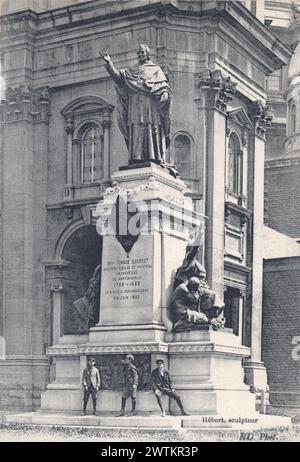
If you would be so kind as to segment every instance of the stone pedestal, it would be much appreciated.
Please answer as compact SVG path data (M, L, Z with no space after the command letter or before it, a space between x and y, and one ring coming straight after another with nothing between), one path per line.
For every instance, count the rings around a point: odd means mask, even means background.
M157 345L164 340L164 334L169 325L167 309L174 273L183 260L187 243L190 239L192 234L197 232L202 220L201 216L193 211L191 200L184 196L185 188L183 181L174 178L164 169L153 163L146 163L137 168L122 169L112 176L113 187L106 190L103 201L99 203L93 213L98 218L97 231L103 235L103 244L100 311L100 320L98 325L91 330L89 340L92 344L102 344L147 343L152 342ZM128 219L124 214L124 209L116 211L114 207L118 196L129 204L129 211L132 215ZM138 232L136 239L130 250L122 243L127 237L127 232ZM116 226L109 226L119 218L118 230L120 235L114 235Z
M250 354L250 349L241 345L239 337L228 332L215 332L208 328L204 330L178 333L167 333L166 338L169 348L169 370L187 410L193 414L247 415L255 412L255 396L249 392L249 387L244 384L244 371L241 363L242 358ZM172 402L170 408L172 413L177 413L176 403Z
M120 356L127 352L133 352L140 374L143 363L148 374L156 366L155 362L158 357L164 359L171 375L177 391L180 395L186 409L192 414L249 416L255 413L255 395L249 392L249 386L244 384L244 372L241 362L243 357L250 355L250 349L240 344L239 337L227 332L216 332L207 330L178 333L166 332L164 342L159 343L139 342L124 344L120 343L92 344L88 342L77 344L68 342L68 338L63 338L60 345L52 348L49 353L56 358L56 382L49 385L46 392L42 394L42 410L80 411L82 406L82 393L80 378L88 356L95 357L103 379L107 364L112 364L112 369L120 360ZM111 390L107 389L99 394L98 407L99 411L105 413L116 413L120 410L121 389L115 389ZM146 387L138 392L137 401L137 412L143 414L159 414L159 409L155 398L146 379ZM163 396L166 411L175 415L180 412L175 402ZM130 402L126 405L130 410ZM143 382L143 374L140 381ZM89 403L90 409L93 404Z
M254 413L254 396L243 382L242 358L250 355L250 349L241 346L239 337L227 332L215 332L208 329L173 334L168 312L171 291L176 270L183 262L187 243L203 224L203 218L193 211L191 201L184 196L185 188L183 181L174 178L164 169L152 163L133 169L122 170L112 175L113 187L106 190L104 198L92 212L98 219L97 228L103 237L100 314L98 325L91 329L88 336L66 336L60 339L59 344L48 349L48 354L56 359L56 379L42 396L42 410L80 410L82 405L82 394L80 379L88 356L94 356L99 369L104 389L99 395L99 411L104 412L116 412L120 409L122 373L120 366L121 356L127 353L133 353L140 378L140 387L137 398L137 412L142 413L159 413L158 405L150 385L151 370L156 367L156 358L163 358L174 380L174 385L180 394L187 410L195 414L239 413L243 404L243 414ZM119 211L121 198L132 203L125 221L126 226L138 217L142 225L138 236L130 242L120 231L124 223L112 219L117 201ZM164 397L167 412L178 413L176 403Z

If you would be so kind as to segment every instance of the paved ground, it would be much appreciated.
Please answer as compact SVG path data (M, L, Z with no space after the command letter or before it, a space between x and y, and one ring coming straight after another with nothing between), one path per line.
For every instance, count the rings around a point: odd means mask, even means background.
M0 426L0 442L105 442L127 442L131 441L140 442L205 442L215 441L219 442L236 441L240 441L241 436L239 432L227 431L222 430L215 432L211 430L207 431L197 430L182 430L179 432L160 430L116 429L102 429L95 427L55 427L5 426ZM290 430L282 429L256 431L250 434L253 441L287 441L300 442L300 426L295 426Z
M151 428L137 428L140 424L139 419L145 420L141 417L137 418L136 428L128 428L126 421L131 423L131 419L114 419L110 422L111 418L104 418L100 427L96 417L88 416L83 419L79 416L53 415L50 419L41 412L18 414L19 420L14 419L16 411L12 412L0 412L0 442L56 442L115 442L169 442L240 441L242 436L240 431L237 427L233 428L208 428L206 423L204 428L183 428L171 426L168 428L159 428L159 419L147 418L155 423ZM300 442L300 414L292 418L293 425L289 429L281 424L286 421L279 419L273 420L275 416L262 416L260 421L261 427L272 418L272 423L269 428L253 431L253 427L248 428L237 426L243 428L244 438L255 441L289 441ZM31 422L31 416L35 416L36 422ZM176 423L178 418L167 417L172 420ZM276 429L271 427L275 422ZM70 426L73 418L75 422ZM41 419L46 417L46 421Z

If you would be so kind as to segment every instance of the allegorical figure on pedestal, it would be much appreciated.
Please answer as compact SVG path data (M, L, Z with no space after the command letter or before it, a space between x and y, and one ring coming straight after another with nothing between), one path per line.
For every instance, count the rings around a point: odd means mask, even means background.
M90 328L96 325L99 319L99 311L100 289L100 283L101 265L98 265L95 269L92 276L89 280L87 289L83 296L75 300L72 304L70 312L70 318L68 322L68 331L77 334L83 334L88 333Z
M100 56L104 59L106 63L105 67L117 85L117 90L119 98L118 107L118 121L119 127L124 137L130 156L130 163L137 163L143 161L154 161L160 164L165 164L166 152L170 142L170 118L171 92L167 77L159 65L155 64L151 59L151 52L149 47L144 44L140 44L138 50L138 63L135 67L117 70L113 64L111 59L108 53L100 51Z
M185 258L183 263L178 269L175 276L171 301L171 312L174 331L181 331L200 328L198 327L202 325L211 325L214 331L224 327L225 320L223 316L224 307L224 303L218 299L217 295L209 286L206 280L206 271L204 266L197 260L197 253L199 249L197 246L188 246Z

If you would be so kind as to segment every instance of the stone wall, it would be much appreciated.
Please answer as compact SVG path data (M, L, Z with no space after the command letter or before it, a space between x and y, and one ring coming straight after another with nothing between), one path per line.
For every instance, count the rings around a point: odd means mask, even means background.
M300 217L299 213L300 193L299 183L300 165L299 161L286 159L286 161L279 161L267 162L265 170L265 223L270 227L289 236L296 238L300 237Z
M264 268L263 313L263 331L262 356L268 372L268 381L270 388L270 400L271 404L284 407L293 406L300 406L300 358L296 360L296 351L292 352L296 345L293 341L300 334L300 257L291 257L289 258L282 258L265 261Z

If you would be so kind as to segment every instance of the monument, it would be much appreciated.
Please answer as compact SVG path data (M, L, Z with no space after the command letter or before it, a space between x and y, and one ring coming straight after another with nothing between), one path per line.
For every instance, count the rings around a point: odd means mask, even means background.
M136 67L119 71L114 66L108 53L100 52L107 70L116 83L119 100L119 125L128 148L129 162L112 175L112 184L104 193L103 199L91 210L97 221L97 232L104 237L101 270L100 311L98 323L82 335L63 336L58 344L48 349L48 353L56 362L56 379L42 395L42 410L81 410L82 402L81 376L89 357L94 356L105 389L99 396L99 412L115 412L119 411L120 359L124 353L133 353L140 378L137 400L137 413L158 413L155 396L150 391L150 374L159 358L164 360L174 380L176 388L187 405L187 411L193 414L237 413L250 414L255 411L255 398L244 383L242 359L250 355L250 349L241 345L240 338L224 327L223 302L206 282L206 271L198 258L200 230L204 228L204 217L193 210L192 200L185 195L186 187L173 166L166 163L166 151L169 147L170 129L171 91L166 75L160 67L151 61L149 47L141 44L138 50L138 63ZM164 397L167 412L178 413L176 404Z

